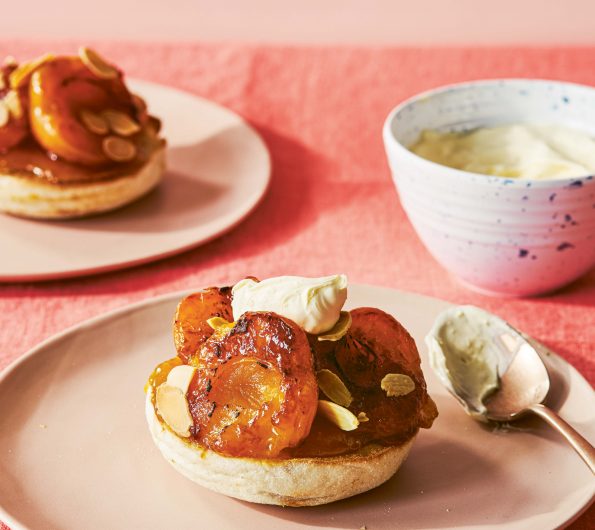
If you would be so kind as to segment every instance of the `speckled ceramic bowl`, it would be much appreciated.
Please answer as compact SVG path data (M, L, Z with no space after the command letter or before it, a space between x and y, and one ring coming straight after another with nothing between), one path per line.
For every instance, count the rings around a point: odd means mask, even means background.
M586 175L579 178L542 181L534 180L514 180L477 174L441 166L413 154L406 148L417 140L421 130L458 131L500 124L524 122L557 123L584 130L595 137L595 88L553 81L511 79L481 81L449 86L423 93L397 106L386 119L383 134L388 160L403 207L420 238L438 261L471 288L490 294L513 296L527 296L554 290L578 278L595 265L595 178Z

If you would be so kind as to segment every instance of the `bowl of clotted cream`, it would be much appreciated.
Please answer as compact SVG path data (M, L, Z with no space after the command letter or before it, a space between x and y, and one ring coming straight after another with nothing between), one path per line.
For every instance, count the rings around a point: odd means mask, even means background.
M390 168L403 208L420 238L436 260L468 286L484 293L505 296L530 296L554 290L577 279L595 266L595 88L575 84L545 80L506 79L478 81L444 87L420 94L400 104L389 115L382 131Z

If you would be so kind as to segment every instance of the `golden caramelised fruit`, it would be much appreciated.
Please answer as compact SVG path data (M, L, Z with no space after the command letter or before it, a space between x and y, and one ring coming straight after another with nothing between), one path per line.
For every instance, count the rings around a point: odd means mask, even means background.
M188 403L194 421L193 436L201 445L225 455L270 458L275 457L284 449L298 445L308 434L317 409L318 391L311 350L305 332L291 320L266 312L253 313L247 312L239 318L233 327L216 332L203 343L198 353L189 359L189 364L198 367L197 374L188 391Z
M435 404L426 392L426 385L421 368L419 355L414 340L401 324L389 314L374 308L359 308L351 311L352 323L347 333L341 340L334 342L321 342L312 337L310 341L318 370L329 370L339 378L350 392L352 399L347 409L362 420L356 430L346 432L329 425L325 420L317 419L308 438L298 451L300 456L313 456L317 454L339 454L357 449L371 442L391 444L406 440L416 433L419 428L429 428L438 414ZM388 374L410 377L412 390L403 395L389 396L381 383Z
M147 115L139 111L125 85L121 73L110 79L99 77L83 63L80 57L53 57L43 62L31 74L29 86L29 115L32 132L39 144L48 151L69 162L89 166L99 166L116 162L132 160L137 154L133 135L138 133L147 119ZM137 125L130 129L130 135L114 134L110 123L114 115Z
M227 287L220 288L211 287L183 298L176 310L173 329L174 342L178 356L185 361L191 356L196 354L201 344L213 334L213 329L207 322L210 318L219 317L229 321L233 320L231 304L231 288Z

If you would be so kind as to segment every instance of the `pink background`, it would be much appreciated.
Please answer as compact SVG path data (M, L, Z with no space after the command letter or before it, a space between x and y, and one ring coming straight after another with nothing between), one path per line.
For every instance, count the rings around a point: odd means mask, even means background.
M102 0L98 2L75 0L58 0L51 2L36 0L7 0L3 2L1 30L4 37L44 38L48 37L117 38L151 41L157 39L231 41L244 42L323 43L440 44L450 43L491 44L524 43L565 44L594 43L593 22L595 15L595 3L591 0L423 0L305 0L298 1L260 0Z
M95 277L38 284L0 285L0 369L46 337L96 314L164 292L230 283L246 275L265 277L282 274L321 275L340 271L348 274L351 282L376 284L435 296L459 303L472 303L494 311L561 354L584 374L591 384L595 383L595 271L560 292L534 299L504 300L477 295L463 288L431 258L414 233L399 204L385 159L380 134L383 119L395 104L416 92L447 83L478 78L515 76L555 78L595 85L595 47L506 47L502 48L444 47L291 47L274 45L149 43L145 34L144 43L120 43L115 40L97 43L97 48L124 68L130 75L167 84L210 98L241 114L257 128L271 150L274 172L270 191L257 211L231 233L202 247L158 263ZM0 40L0 54L27 58L48 50L72 52L82 40L52 42L39 33L33 41L29 33L17 40ZM595 528L595 507L573 525L573 529ZM11 17L19 16L26 3L12 5ZM102 31L101 17L93 19L93 34ZM402 26L405 36L412 29L395 23L395 32ZM57 34L57 27L49 24L47 32ZM138 27L131 27L127 36L134 37ZM188 28L189 22L181 17L180 27ZM80 15L70 12L69 25ZM107 26L106 34L113 33L115 26ZM150 19L139 18L140 27Z

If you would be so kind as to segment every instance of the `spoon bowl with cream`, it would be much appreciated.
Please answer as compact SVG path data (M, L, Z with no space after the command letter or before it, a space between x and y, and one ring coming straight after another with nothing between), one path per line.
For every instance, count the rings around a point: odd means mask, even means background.
M415 96L396 107L386 120L383 133L388 160L401 203L415 230L434 258L466 285L481 292L501 296L531 296L555 290L582 276L595 265L595 124L595 89L575 84L544 80L506 79L481 81L443 87Z
M432 368L442 383L472 417L481 421L507 422L516 420L530 413L536 414L558 431L577 452L595 475L595 448L569 424L544 404L550 388L549 374L537 351L524 336L502 319L474 306L460 306L448 309L439 315L426 338Z

